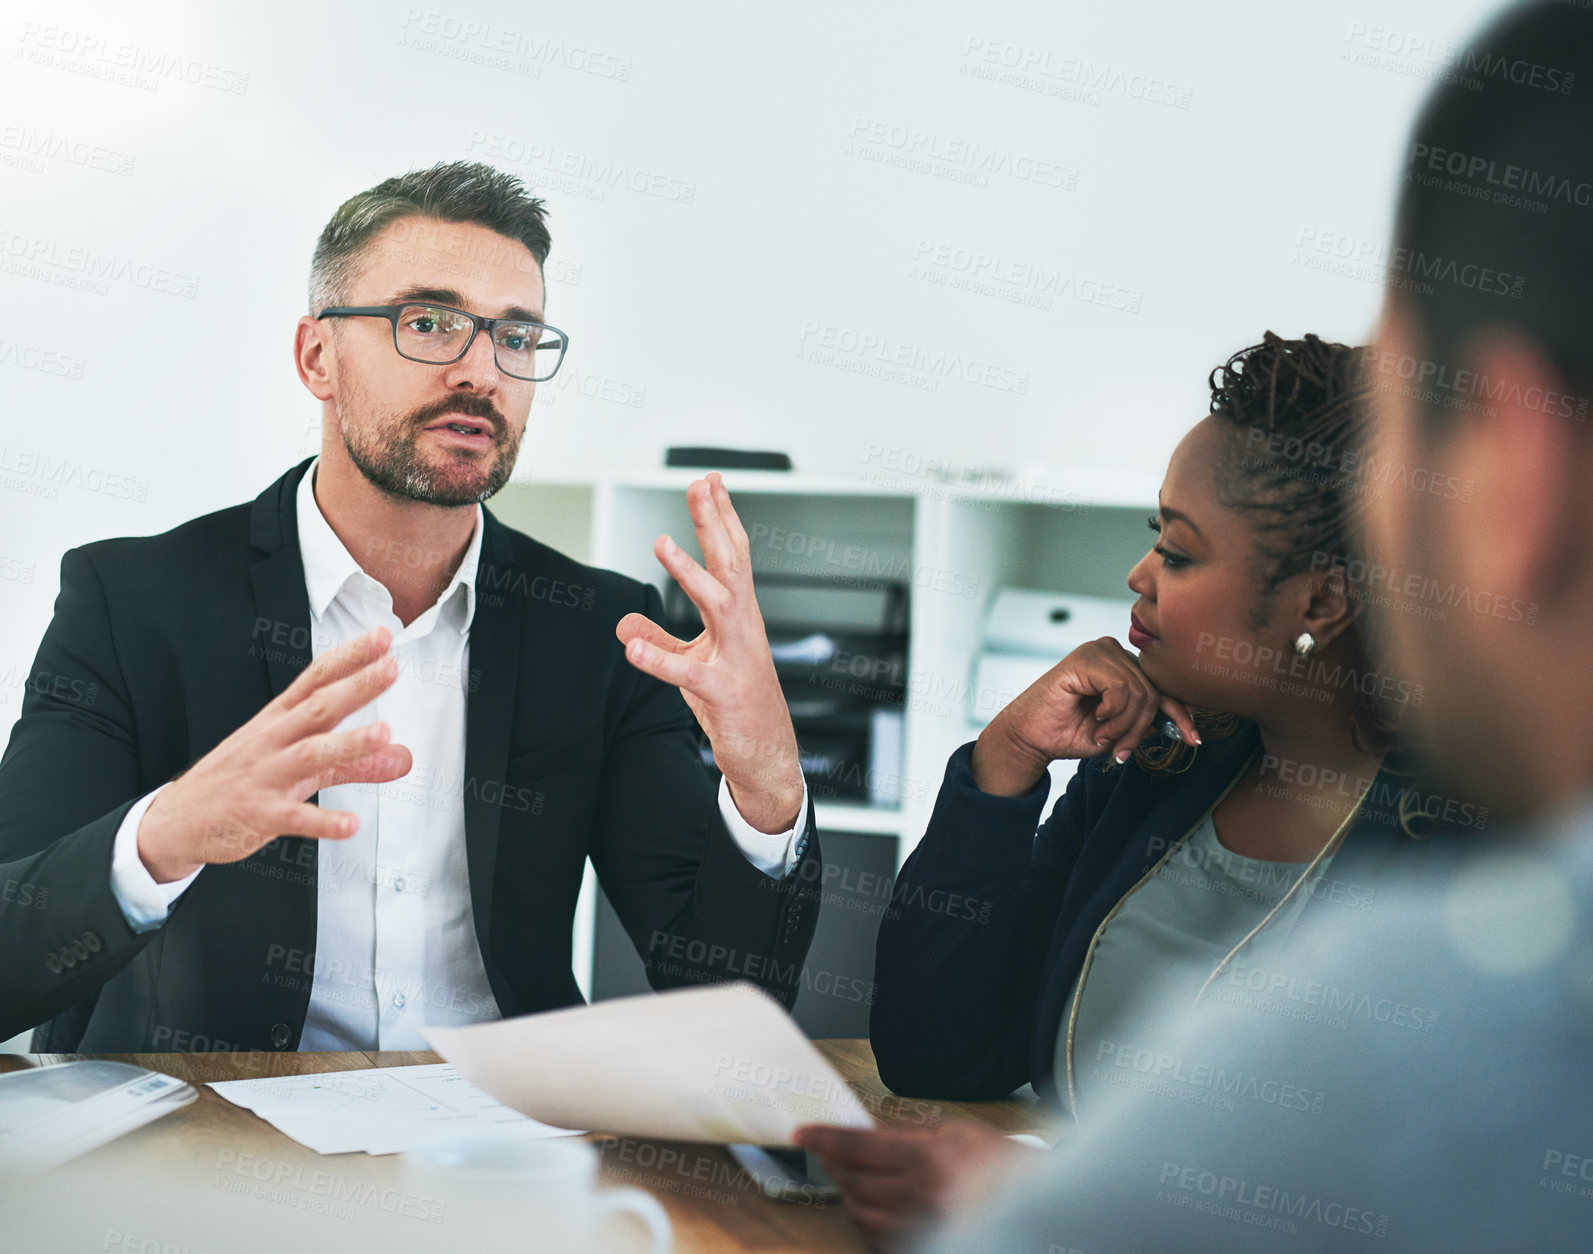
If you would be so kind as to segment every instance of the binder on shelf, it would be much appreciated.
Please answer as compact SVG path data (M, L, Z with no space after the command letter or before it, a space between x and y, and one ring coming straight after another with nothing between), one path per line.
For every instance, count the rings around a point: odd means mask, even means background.
M1077 646L1107 634L1125 640L1132 601L1128 599L1009 587L997 589L985 614L980 649L973 660L967 715L970 726L984 727L1006 705Z

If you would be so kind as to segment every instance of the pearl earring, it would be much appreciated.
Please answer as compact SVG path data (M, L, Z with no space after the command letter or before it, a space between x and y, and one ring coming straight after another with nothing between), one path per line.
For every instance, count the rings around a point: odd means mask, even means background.
M1296 639L1294 643L1294 650L1300 657L1308 657L1314 648L1316 643L1312 634L1308 632L1302 632Z

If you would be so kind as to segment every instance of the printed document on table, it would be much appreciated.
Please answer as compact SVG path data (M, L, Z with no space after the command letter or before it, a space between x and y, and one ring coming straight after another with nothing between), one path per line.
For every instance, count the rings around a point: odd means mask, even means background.
M209 1087L234 1104L250 1110L299 1143L321 1154L363 1151L374 1155L401 1152L430 1137L451 1133L534 1138L579 1134L570 1129L544 1124L506 1107L462 1077L453 1065L439 1063L209 1083Z
M795 1128L812 1122L868 1128L874 1123L855 1094L773 998L747 982L740 982L608 1000L591 1005L461 1027L422 1027L427 1042L473 1084L511 1108L548 1123L622 1135L693 1141L790 1146Z

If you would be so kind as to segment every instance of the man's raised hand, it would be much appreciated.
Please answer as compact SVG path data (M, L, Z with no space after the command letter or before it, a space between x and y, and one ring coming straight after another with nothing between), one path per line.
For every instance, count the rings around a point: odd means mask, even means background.
M387 782L407 775L413 763L408 748L387 742L391 732L383 721L337 733L333 729L388 688L398 676L397 660L389 655L390 633L380 626L346 644L323 652L277 697L158 793L140 821L137 837L139 856L157 883L178 881L205 864L241 861L282 833L322 839L344 839L356 831L355 815L311 805L307 799L323 787L352 782Z
M738 812L757 830L772 834L791 829L799 818L803 786L795 732L777 675L753 589L749 542L720 476L715 472L689 486L686 498L705 565L700 565L664 534L655 541L654 553L700 611L704 630L690 642L680 641L640 613L627 614L615 627L630 662L643 672L678 687L710 740L717 765L725 777Z

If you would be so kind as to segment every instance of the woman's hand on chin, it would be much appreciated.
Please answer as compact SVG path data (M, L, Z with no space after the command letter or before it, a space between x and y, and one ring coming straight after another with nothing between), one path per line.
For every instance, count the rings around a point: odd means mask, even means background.
M1160 709L1175 721L1188 743L1200 743L1191 714L1183 704L1160 692L1145 675L1136 657L1110 636L1080 645L1004 708L981 733L973 753L972 767L976 782L985 793L1018 796L1033 787L1052 760L1092 758L1105 752L1122 762L1149 733Z

